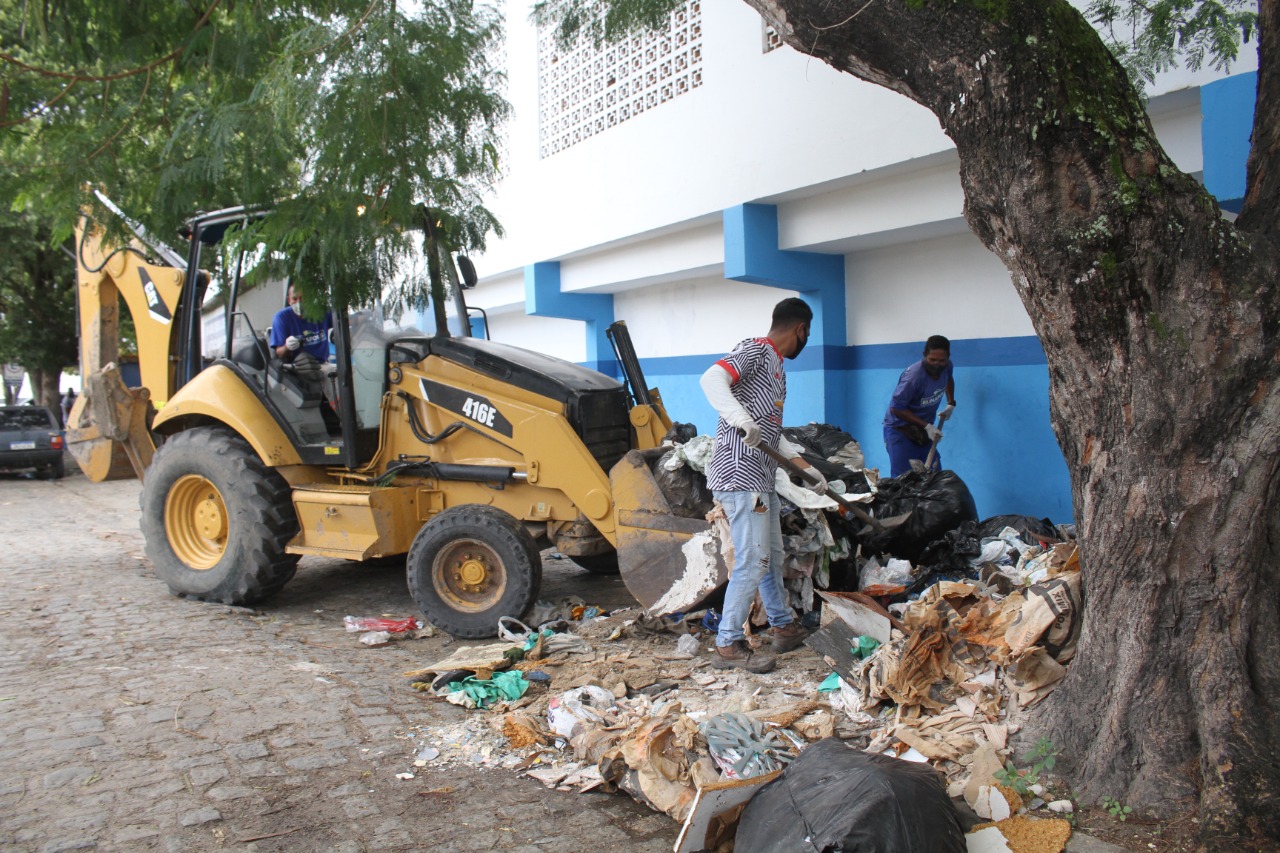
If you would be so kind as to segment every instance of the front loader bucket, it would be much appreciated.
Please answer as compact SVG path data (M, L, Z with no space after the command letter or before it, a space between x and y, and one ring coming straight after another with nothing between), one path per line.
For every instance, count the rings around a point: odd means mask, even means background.
M155 445L147 426L150 403L149 391L144 388L131 389L126 386L116 365L112 363L97 372L85 376L83 392L76 400L69 417L66 432L67 447L83 472L93 482L135 478L141 479L155 452Z
M630 592L646 609L655 614L686 612L695 608L728 580L728 570L709 522L676 515L651 474L650 464L669 449L659 447L642 451L631 451L612 468L610 478L616 515L617 548L620 573Z

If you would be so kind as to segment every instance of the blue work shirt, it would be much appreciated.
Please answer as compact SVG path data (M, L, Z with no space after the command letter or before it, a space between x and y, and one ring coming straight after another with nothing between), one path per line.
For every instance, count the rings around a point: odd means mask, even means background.
M286 339L291 336L298 337L302 342L301 350L309 353L322 363L329 362L330 348L327 334L332 327L331 313L327 313L321 322L311 321L293 312L292 308L286 307L277 312L273 319L269 340L269 344L272 348L284 346Z
M883 424L889 427L901 426L909 423L893 413L894 409L908 410L927 424L933 422L948 385L952 380L953 366L950 360L936 379L928 375L922 359L904 370L893 393Z

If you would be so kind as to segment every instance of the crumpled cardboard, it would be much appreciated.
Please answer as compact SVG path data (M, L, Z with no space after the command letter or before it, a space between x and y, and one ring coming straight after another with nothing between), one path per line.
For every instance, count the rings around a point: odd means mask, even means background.
M1079 572L1072 572L1031 586L1026 592L1026 600L1006 632L1005 639L1013 655L1018 656L1034 645L1041 645L1059 663L1069 662L1074 656L1081 627L1081 576Z
M645 721L621 743L621 754L627 765L635 773L626 775L620 785L624 787L633 779L646 799L659 810L682 822L687 816L696 795L696 789L690 776L690 767L695 758L691 753L697 734L697 725L681 714L674 719L665 717Z
M1045 698L1066 675L1066 669L1053 658L1043 647L1033 647L1017 659L1014 667L1006 667L1005 680L1011 691L1016 693L1019 704L1023 707L1030 707Z

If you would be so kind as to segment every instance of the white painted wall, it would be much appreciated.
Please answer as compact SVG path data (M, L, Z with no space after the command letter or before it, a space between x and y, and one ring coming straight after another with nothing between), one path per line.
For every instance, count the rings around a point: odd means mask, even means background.
M586 358L586 342L582 323L577 321L527 316L521 313L504 313L499 315L491 315L491 338L496 341L543 353L573 362L584 362Z
M493 206L509 233L489 247L484 267L496 273L723 210L727 207L950 147L932 114L901 97L837 72L820 62L785 48L762 54L759 14L736 0L702 0L704 85L542 161L538 156L537 43L524 3L509 3L507 48L514 119L510 124L506 174Z
M644 358L728 352L741 339L767 334L773 308L781 299L797 295L793 291L729 281L719 278L702 278L676 283L659 285L616 295L614 302L616 318L626 321L638 356Z
M856 346L922 340L932 333L955 339L1033 335L1031 323L1002 264L969 233L942 238L860 252L846 258L848 342Z
M537 261L559 260L564 291L614 293L616 317L627 321L642 358L721 351L767 324L768 311L784 292L723 281L722 210L748 201L778 205L780 247L846 255L849 341L853 345L914 341L930 328L958 338L1030 335L1033 330L1002 265L979 245L965 225L956 154L931 114L905 98L841 73L788 47L762 54L760 17L739 0L702 0L704 85L545 159L539 159L537 37L522 4L508 4L509 93L515 107L503 179L493 205L509 234L477 259L483 283L467 297L494 312L494 338L548 351L586 351L580 322L542 319L512 320L524 308L523 266ZM1223 76L1219 71L1182 69L1162 74L1149 89L1151 118L1162 143L1179 168L1197 176L1203 168L1198 85ZM1232 73L1256 68L1256 50L1247 45Z

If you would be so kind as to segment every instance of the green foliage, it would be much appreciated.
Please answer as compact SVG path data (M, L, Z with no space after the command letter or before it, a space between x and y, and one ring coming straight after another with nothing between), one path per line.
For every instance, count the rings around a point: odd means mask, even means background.
M1141 3L1130 0L1093 0L1087 8L1088 17L1103 31L1112 50L1135 79L1152 81L1157 73L1177 67L1181 58L1193 71L1206 64L1225 72L1237 58L1241 43L1254 37L1257 23L1257 3L1252 0L1157 0Z
M1061 753L1048 738L1041 737L1031 751L1023 755L1022 760L1030 765L1022 769L1018 769L1011 760L1005 767L994 774L996 781L1005 786L1013 789L1021 795L1029 793L1031 786L1039 784L1041 776L1044 772L1053 770L1056 764L1056 757Z
M1114 817L1121 821L1126 821L1133 810L1131 806L1124 805L1116 798L1108 797L1103 800L1103 806L1106 811Z
M0 252L6 261L0 265L0 362L19 362L30 371L61 372L63 368L76 363L75 292L74 268L60 246L53 244L51 223L48 219L26 212L0 216Z
M211 0L206 4L135 3L118 0L67 0L52 5L0 0L0 85L9 97L0 100L0 187L19 209L35 209L53 220L56 238L70 234L78 208L96 205L83 187L92 182L153 233L171 240L177 226L195 211L276 202L281 213L262 226L261 234L299 251L294 262L308 265L304 292L323 286L345 303L367 300L399 266L416 239L403 230L424 205L450 213L456 245L478 249L499 226L482 198L499 173L502 125L509 112L499 60L501 16L493 6L470 0L442 0L428 5L376 0L242 2ZM98 209L94 217L123 239L123 224Z

